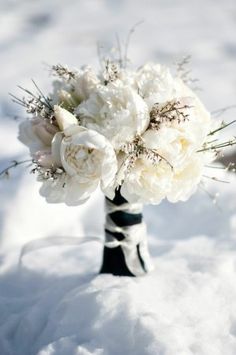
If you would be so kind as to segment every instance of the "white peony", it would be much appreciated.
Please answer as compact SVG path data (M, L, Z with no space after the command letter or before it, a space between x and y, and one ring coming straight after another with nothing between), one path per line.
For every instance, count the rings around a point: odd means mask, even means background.
M200 154L196 153L191 157L187 160L186 164L179 169L175 170L172 178L171 187L166 196L169 201L174 203L180 201L186 201L196 190L198 185L201 180L204 168L204 161L201 157Z
M124 198L131 203L134 202L157 204L161 202L166 196L168 192L171 188L171 184L173 173L171 168L166 162L162 161L157 164L159 165L154 165L148 160L144 158L141 158L136 161L135 165L130 172L126 176L124 181L121 187L121 193Z
M126 142L132 141L136 134L143 134L149 123L148 107L140 96L130 87L111 83L106 86L101 87L93 93L91 95L89 99L79 105L76 111L79 115L83 126L101 133L109 140L116 149L118 149Z
M135 81L135 87L136 89L147 104L150 111L154 103L160 103L171 100L175 95L175 87L174 83L175 81L170 72L168 68L159 64L148 63L143 66L137 71Z
M149 161L144 158L141 158L137 160L134 167L129 174L127 174L121 187L121 195L130 202L148 203L155 204L159 204L162 200L166 198L171 202L185 201L195 192L198 185L201 180L204 170L204 165L208 162L212 160L212 156L208 155L208 158L200 156L202 154L195 153L185 161L183 165L178 168L172 168L163 160L154 165Z
M73 93L74 95L80 102L88 99L91 93L97 88L100 83L100 81L97 76L95 72L91 67L87 66L85 66L85 67L77 72L75 79L70 80L73 87Z
M88 66L78 71L67 81L55 81L50 105L54 105L54 115L56 120L54 124L40 117L25 121L20 126L19 139L29 147L32 157L38 162L39 178L43 182L41 193L50 202L64 202L69 205L77 205L87 200L99 184L105 195L112 199L116 188L121 185L121 193L127 201L157 204L165 198L172 202L187 199L195 190L201 179L205 165L214 160L214 153L199 152L208 138L209 132L214 129L210 115L196 95L178 78L173 77L168 68L158 64L149 63L135 71L120 68L116 71L111 68L109 72L97 74ZM127 154L131 154L129 170L127 172ZM155 153L161 161L150 161Z
M64 202L68 205L76 205L82 203L89 198L92 192L101 184L102 191L114 184L114 179L117 169L117 162L115 153L113 148L104 136L92 130L87 129L78 125L77 119L69 112L59 107L55 107L54 112L59 126L62 131L56 134L52 142L52 151L55 161L66 171L60 175L54 180L48 180L44 182L40 191L43 196L45 196L48 202Z

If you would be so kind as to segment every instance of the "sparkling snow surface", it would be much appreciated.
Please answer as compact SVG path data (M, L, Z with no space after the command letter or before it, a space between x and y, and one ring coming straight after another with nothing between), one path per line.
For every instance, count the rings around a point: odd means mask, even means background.
M193 355L236 355L236 180L233 174L223 174L222 178L231 181L230 185L208 181L208 189L211 193L220 192L219 207L215 206L204 192L199 192L186 203L172 205L166 202L158 206L147 206L144 211L149 233L150 249L156 269L145 278L121 278L108 275L97 275L101 261L102 243L91 242L78 246L61 245L39 250L25 255L20 266L18 261L22 246L26 243L38 238L61 236L103 236L103 196L98 191L86 205L74 208L58 205L47 205L38 193L39 186L34 177L21 168L12 171L11 180L0 180L0 243L0 355ZM101 40L108 44L114 42L116 32L124 39L130 27L143 18L144 22L134 33L129 53L135 65L139 65L148 60L157 61L171 65L175 59L185 54L192 54L193 76L199 78L203 91L198 93L210 111L236 103L236 0L181 0L177 1L163 0L122 0L54 1L0 0L0 165L2 170L12 159L25 159L28 150L16 140L17 123L8 116L15 114L23 115L21 110L10 102L7 92L19 93L15 85L30 86L30 78L34 78L44 91L50 88L47 64L66 63L71 66L81 65L87 63L97 66L96 41ZM229 120L234 119L236 110L226 112L222 118ZM227 130L226 135L236 134L236 127Z

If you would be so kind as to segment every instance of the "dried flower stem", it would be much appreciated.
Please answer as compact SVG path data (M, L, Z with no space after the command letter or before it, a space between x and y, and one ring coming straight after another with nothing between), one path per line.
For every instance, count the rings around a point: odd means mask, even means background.
M221 116L221 115L230 110L236 108L236 105L231 105L229 106L228 106L215 110L211 112L211 115L217 117Z
M32 80L32 81L37 90L38 93L36 94L27 89L24 88L20 86L17 87L29 95L28 99L24 97L21 99L14 95L10 93L9 95L12 97L12 101L25 108L26 112L35 116L39 116L50 121L52 124L55 122L54 111L52 106L50 97L45 96L33 79Z
M75 79L77 74L77 72L69 69L67 66L64 66L60 64L57 64L52 66L51 70L54 75L59 77L59 78L69 82L71 79Z
M125 164L126 166L126 173L129 173L134 166L137 159L144 157L148 160L152 162L153 166L154 165L163 160L164 161L173 169L173 167L171 163L164 157L160 154L159 154L157 150L148 148L146 147L145 146L144 142L141 136L136 136L132 143L128 143L123 146L121 150L122 151L127 155L124 160L122 164L120 170Z
M128 52L131 39L131 38L137 27L141 25L144 21L142 20L140 21L139 21L131 27L128 33L125 44L124 53L124 58L122 62L123 62L124 69L125 67L126 69L128 62Z
M163 122L171 122L175 120L179 123L183 122L187 120L188 120L189 114L185 112L187 111L185 110L189 109L193 107L185 104L181 104L181 102L177 100L173 100L175 101L169 101L163 105L156 103L153 107L150 113L150 118L149 129L154 129L158 130Z
M224 129L229 126L236 122L236 120L234 120L228 123L226 123L222 122L221 125L221 126L214 130L208 133L208 137L209 136L213 135L219 131L222 131L220 130Z
M20 161L13 160L11 166L10 164L7 168L3 169L0 173L0 176L6 175L4 176L9 176L9 170L11 170L11 169L16 167L22 164L28 163L31 162L30 166L31 165L33 164L33 160L32 159L29 159Z
M112 82L116 80L118 78L119 74L119 69L118 65L114 62L113 62L108 59L108 60L105 61L105 66L104 79L104 85L106 85L110 82Z
M207 178L217 182L227 183L231 183L228 181L223 180L216 178L218 177L214 177L206 175L201 175L205 178Z
M203 152L211 150L214 151L218 152L217 151L217 150L227 147L231 146L236 145L236 139L234 136L234 139L224 142L220 143L215 145L207 146L208 143L207 143L204 145L206 146L201 149L196 152Z

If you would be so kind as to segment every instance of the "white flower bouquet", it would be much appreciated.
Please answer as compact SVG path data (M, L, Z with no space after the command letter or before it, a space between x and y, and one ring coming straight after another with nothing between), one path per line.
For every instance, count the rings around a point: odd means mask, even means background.
M234 144L236 140L220 143L212 137L225 126L216 127L209 113L196 95L184 82L180 77L172 75L169 69L162 65L149 63L136 70L126 69L122 62L106 60L103 69L98 74L90 67L72 70L62 65L52 66L52 73L58 78L53 81L53 88L50 94L44 95L35 83L37 94L23 89L30 96L19 99L14 96L13 100L25 107L31 117L19 125L19 140L29 147L33 165L33 171L42 185L39 192L50 203L63 203L72 206L84 203L99 186L106 197L107 212L106 227L106 239L102 272L109 272L119 275L140 275L151 269L141 211L142 204L158 204L165 198L171 202L186 201L196 190L204 175L204 170L216 157L219 150L229 144Z

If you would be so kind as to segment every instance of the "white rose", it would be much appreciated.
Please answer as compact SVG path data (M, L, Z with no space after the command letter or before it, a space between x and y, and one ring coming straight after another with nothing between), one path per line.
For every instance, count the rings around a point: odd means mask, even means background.
M86 184L90 183L98 185L100 181L102 189L104 189L112 184L117 170L117 163L114 149L105 137L95 131L86 129L85 127L75 126L64 130L65 137L62 139L60 152L62 165L69 176L77 176L77 181L82 184Z
M145 131L149 123L149 115L147 106L141 97L130 87L111 83L109 85L102 87L93 93L88 100L79 105L76 111L79 115L83 126L97 131L104 135L113 145L117 149L126 142L132 141L136 134L140 134Z
M49 180L44 182L40 192L46 198L48 202L60 202L64 201L67 205L76 205L82 203L89 198L92 192L97 188L99 183L104 191L111 185L113 185L116 172L117 172L117 162L114 149L104 136L94 131L78 126L78 122L74 116L64 109L55 106L54 112L59 126L63 131L56 134L52 142L52 152L55 160L59 166L63 167L65 172L55 180Z

